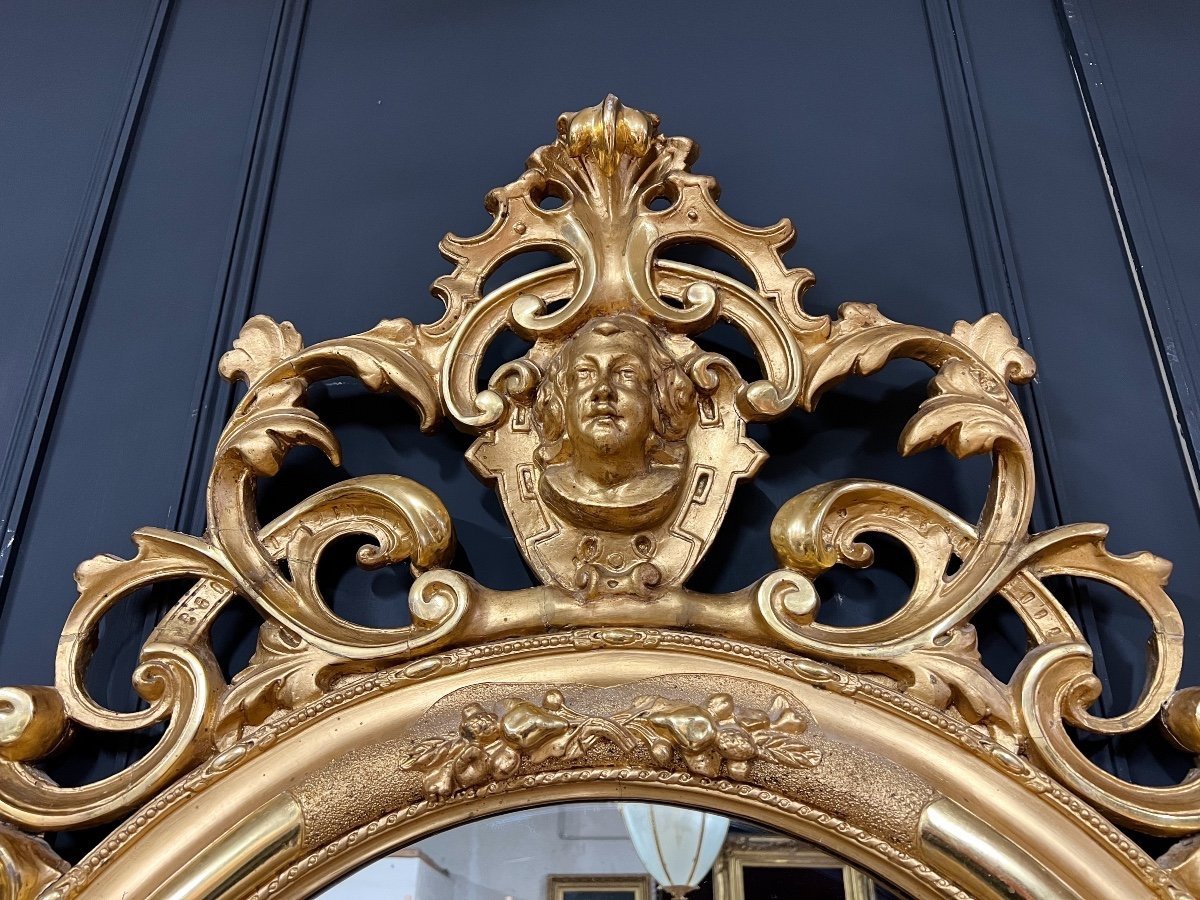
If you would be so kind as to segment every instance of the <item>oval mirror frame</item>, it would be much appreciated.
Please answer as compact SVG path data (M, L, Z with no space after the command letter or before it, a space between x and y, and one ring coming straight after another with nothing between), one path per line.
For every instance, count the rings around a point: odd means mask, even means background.
M61 896L202 897L303 897L386 851L474 818L548 803L602 799L654 801L705 808L749 820L825 847L915 896L1054 897L1139 896L1171 889L1171 879L1120 832L1046 775L969 727L874 682L777 650L678 632L608 629L516 640L438 655L355 682L234 744L144 808L69 875ZM640 700L652 699L696 725L714 697L731 702L742 720L773 716L799 719L804 763L754 763L743 778L696 773L685 764L658 765L647 744L621 748L619 728ZM559 696L576 730L594 729L592 743L574 758L553 755L532 763L540 745L496 739L522 756L507 778L488 770L471 787L438 796L434 761L474 729L486 739L505 708L550 721ZM760 731L788 736L770 724Z

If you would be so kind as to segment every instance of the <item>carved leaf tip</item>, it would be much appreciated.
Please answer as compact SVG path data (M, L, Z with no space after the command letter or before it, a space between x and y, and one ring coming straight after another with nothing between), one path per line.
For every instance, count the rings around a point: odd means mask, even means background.
M219 361L218 369L221 375L228 380L241 379L249 385L259 380L264 374L284 360L300 352L303 347L302 337L289 321L278 323L266 315L257 315L246 321L233 344L233 348L225 353Z
M375 326L366 332L362 336L394 343L406 347L412 347L417 342L417 328L410 319L402 318L383 319Z
M213 578L222 583L229 583L228 577L215 555L213 548L203 540L192 536L152 527L137 529L130 537L137 551L133 559L124 559L112 554L101 554L78 563L73 577L80 593L115 592L126 579L138 580L143 574L152 572L165 564L186 568L191 573Z
M1127 554L1116 554L1107 549L1107 545L1103 545L1102 550L1114 563L1127 565L1143 572L1160 587L1166 587L1169 582L1174 566L1172 562L1149 551L1137 551Z
M877 304L863 301L848 301L839 305L837 318L833 326L838 334L886 324L892 324L892 321L881 313Z
M1168 736L1182 751L1200 755L1200 687L1185 687L1174 692L1162 708L1160 714L1161 720Z
M973 361L952 358L944 363L930 384L930 398L923 402L902 433L899 443L901 455L910 455L941 444L959 459L991 451L1001 442L1023 447L1028 441L1022 421L1012 405L1007 390L993 372Z
M0 687L0 761L21 763L44 759L65 739L68 725L62 697L55 688L40 686ZM4 867L0 866L0 876ZM0 891L0 897L6 896Z
M1007 321L999 313L990 313L973 324L965 321L958 321L952 329L952 337L971 348L999 376L1009 382L1022 383L1030 381L1036 374L1036 364L1032 356L1020 346Z
M270 476L276 475L284 457L293 446L304 444L320 450L335 466L340 465L340 447L332 432L312 411L302 408L267 409L228 431L222 443L222 451L236 453L255 474Z
M87 590L91 584L116 568L129 562L113 554L104 553L84 560L77 565L74 571L74 580L80 593Z

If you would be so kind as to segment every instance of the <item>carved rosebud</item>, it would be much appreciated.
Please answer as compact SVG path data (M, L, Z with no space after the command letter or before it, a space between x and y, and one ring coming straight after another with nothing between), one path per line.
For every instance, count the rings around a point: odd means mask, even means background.
M783 696L777 696L771 706L770 711L772 717L771 724L772 730L791 734L802 734L807 728L807 723L799 716L797 712Z
M434 770L424 777L422 781L423 787L427 795L434 798L442 798L450 795L454 791L453 773L451 767L445 766Z
M780 715L775 721L772 726L775 730L793 734L798 734L802 733L806 730L807 725L797 714L794 710L789 709Z
M750 771L750 763L747 761L727 761L726 766L727 773L730 777L739 781L748 779Z
M760 709L754 708L743 709L738 711L735 719L738 725L745 729L752 731L759 730L767 727L772 724L770 718L766 712Z
M659 118L653 114L626 107L611 93L602 103L571 114L561 115L558 125L560 137L572 157L591 157L605 175L611 175L616 169L622 156L641 157L647 154L657 130Z
M500 735L500 724L496 716L486 710L478 704L473 703L464 708L460 728L462 736L473 743L481 745L497 739Z
M756 756L757 748L751 735L746 729L735 725L720 727L717 734L717 750L726 760L739 761L750 760Z
M520 764L521 758L520 754L512 747L502 743L497 743L488 748L488 753L491 763L492 775L498 779L505 779L514 773Z
M714 750L709 750L701 753L684 753L684 759L688 769L695 773L710 776L715 776L719 774L722 761L720 754Z
M655 762L659 765L665 767L669 766L673 758L674 753L672 745L667 740L657 739L650 744L650 753Z
M714 695L707 700L706 707L713 717L719 721L730 719L733 716L735 707L733 699L731 695L724 693Z

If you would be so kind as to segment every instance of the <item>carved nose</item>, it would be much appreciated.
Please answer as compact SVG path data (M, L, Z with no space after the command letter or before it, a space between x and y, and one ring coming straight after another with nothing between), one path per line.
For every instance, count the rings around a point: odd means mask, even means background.
M612 398L614 394L611 383L606 379L601 379L596 382L592 395L594 400L608 400Z

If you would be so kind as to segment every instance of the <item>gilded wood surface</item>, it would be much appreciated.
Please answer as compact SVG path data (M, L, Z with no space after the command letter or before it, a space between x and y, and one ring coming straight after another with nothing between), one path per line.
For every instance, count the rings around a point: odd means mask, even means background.
M991 858L994 869L1060 873L1083 896L1185 896L1170 877L1121 833L1051 779L972 727L870 680L781 651L701 635L638 629L585 629L452 650L347 683L319 701L256 730L160 794L52 888L49 897L144 895L204 854L233 863L256 857L234 853L263 831L256 818L275 815L267 797L297 806L302 842L274 853L274 875L232 896L301 897L371 858L436 831L486 815L543 803L602 798L684 803L716 809L825 846L919 897L996 896L964 888L927 859L937 828L924 828L925 812L938 802L979 811L988 821L962 850L965 859L988 859L1003 833L1021 837L1013 858ZM678 753L661 763L642 745L624 754L607 741L592 742L580 757L524 758L516 772L439 798L427 795L421 774L402 763L422 741L456 736L466 707L545 697L551 672L570 707L591 717L606 718L630 707L639 696L704 696L727 690L740 708L766 708L781 692L808 715L804 741L822 754L816 767L786 767L755 761L742 781L691 773Z
M900 693L913 717L946 716L989 746L1017 780L1035 770L1121 826L1185 840L1200 830L1200 780L1160 788L1129 784L1092 764L1073 744L1068 728L1110 736L1136 731L1158 717L1183 750L1200 752L1199 690L1178 690L1183 624L1164 588L1171 565L1150 554L1112 555L1102 525L1080 524L1029 535L1034 482L1029 433L1009 386L1034 377L1034 363L996 314L940 332L889 320L872 304L846 303L835 318L806 314L801 301L814 276L781 260L794 235L787 219L765 228L743 225L719 210L715 180L690 171L698 150L689 139L661 135L656 116L624 107L611 96L597 106L559 117L557 140L534 151L521 178L487 195L493 224L479 236L444 238L440 250L455 268L433 285L446 313L431 325L391 319L364 333L307 347L291 324L253 317L219 365L247 389L220 438L207 491L208 528L201 537L140 528L133 559L99 555L76 569L80 596L59 641L55 686L0 689L0 876L13 897L34 897L65 868L33 834L117 821L302 709L321 709L350 683L492 641L597 628L638 635L669 629L796 655L799 663ZM819 485L784 503L770 529L779 568L727 596L694 593L685 584L719 529L733 492L767 457L746 426L814 408L824 391L851 376L869 376L898 357L919 360L933 370L929 391L898 439L903 455L942 446L956 457L991 455L991 489L975 525L903 487L856 478ZM808 745L802 714L780 694L761 708L740 708L722 691L650 694L604 718L576 712L553 683L543 693L464 705L453 728L410 750L404 761L432 799L449 799L504 780L526 763L581 758L599 743L631 759L644 751L665 770L738 782L767 762L821 772L822 753ZM346 374L410 401L426 430L445 420L475 436L467 461L496 490L538 586L498 592L446 567L455 548L451 516L434 492L398 474L353 478L314 494L274 521L261 524L256 509L258 480L276 474L290 449L308 444L338 463L339 442L304 400L312 383ZM1089 713L1100 690L1089 645L1044 580L1059 575L1097 579L1124 591L1153 621L1148 678L1135 708L1107 719ZM146 707L133 712L110 711L90 696L84 681L101 620L117 601L150 584L178 578L193 583L146 642L133 682ZM357 559L364 568L408 562L414 572L410 626L377 629L346 622L330 610L315 575L324 548L348 534L365 539ZM888 534L909 549L917 572L909 598L885 620L847 628L821 623L815 578L835 566L871 566L867 532ZM134 731L162 726L158 745L119 774L82 786L57 786L37 767L79 730ZM971 618L997 595L1013 606L1028 632L1029 652L1007 684L982 663ZM212 621L234 596L248 600L264 620L251 663L226 683L208 640ZM754 278L751 287L709 270L659 258L662 248L684 241L705 243L734 256ZM722 319L746 334L759 370L750 376L694 339ZM550 250L566 261L482 293L485 281L504 261L526 250ZM527 355L504 364L479 388L484 351L504 329L532 342ZM1163 861L1190 887L1197 887L1190 841ZM1163 869L1145 875L1156 891L1172 877ZM933 759L911 770L917 782L937 767ZM685 662L696 646L669 643ZM84 884L73 869L62 885Z

